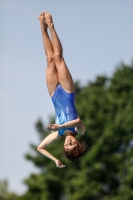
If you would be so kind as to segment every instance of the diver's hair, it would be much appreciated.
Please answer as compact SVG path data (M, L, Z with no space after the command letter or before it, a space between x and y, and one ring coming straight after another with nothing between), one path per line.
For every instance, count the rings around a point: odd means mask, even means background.
M78 142L78 145L71 150L67 150L67 152L65 148L64 149L64 154L67 159L72 162L79 158L83 155L89 150L91 149L90 143L88 142L87 141L87 140L80 139Z

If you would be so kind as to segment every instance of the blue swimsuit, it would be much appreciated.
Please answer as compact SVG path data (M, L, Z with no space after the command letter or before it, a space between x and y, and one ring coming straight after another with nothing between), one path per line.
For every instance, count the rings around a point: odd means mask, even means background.
M56 124L60 124L60 125L78 118L78 117L74 103L74 99L75 93L68 93L64 90L60 84L58 84L54 93L52 97L52 101L54 105L56 117ZM59 130L58 131L60 136L63 136L65 130L69 130L76 134L77 134L74 127L72 128L67 128Z

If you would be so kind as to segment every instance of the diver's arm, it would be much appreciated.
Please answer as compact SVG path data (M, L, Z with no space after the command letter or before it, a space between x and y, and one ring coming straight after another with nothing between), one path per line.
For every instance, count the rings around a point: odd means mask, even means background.
M60 124L61 128L68 128L75 127L75 132L76 130L77 134L82 135L85 133L85 128L83 123L80 119L80 118L75 119L77 120L73 120L68 122L61 125Z
M76 130L77 134L82 135L85 133L85 128L84 124L80 119L80 121L79 125L75 127L75 132Z
M83 122L79 119L81 118L77 118L77 119L67 122L61 125L55 124L51 124L48 126L47 127L48 130L54 131L62 129L75 127L78 134L83 135L85 131L85 128Z
M61 168L65 167L62 163L51 154L46 150L46 147L52 143L52 142L56 140L60 137L58 133L58 131L54 132L53 132L44 139L37 148L38 151L45 156L50 159L54 161L57 167Z

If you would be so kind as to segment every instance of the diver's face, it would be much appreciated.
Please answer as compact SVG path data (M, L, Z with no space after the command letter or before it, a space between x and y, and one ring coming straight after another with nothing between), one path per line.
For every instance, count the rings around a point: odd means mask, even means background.
M67 149L72 149L78 145L78 142L75 137L69 135L68 137L67 135L64 143L64 148Z

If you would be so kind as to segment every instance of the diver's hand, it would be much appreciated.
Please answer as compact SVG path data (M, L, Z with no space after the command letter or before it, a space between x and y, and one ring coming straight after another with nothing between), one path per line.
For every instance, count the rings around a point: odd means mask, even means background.
M55 162L57 168L64 168L66 166L64 165L60 162L60 161L56 159Z
M62 126L57 124L51 124L46 127L46 128L51 131L56 131L62 128Z

